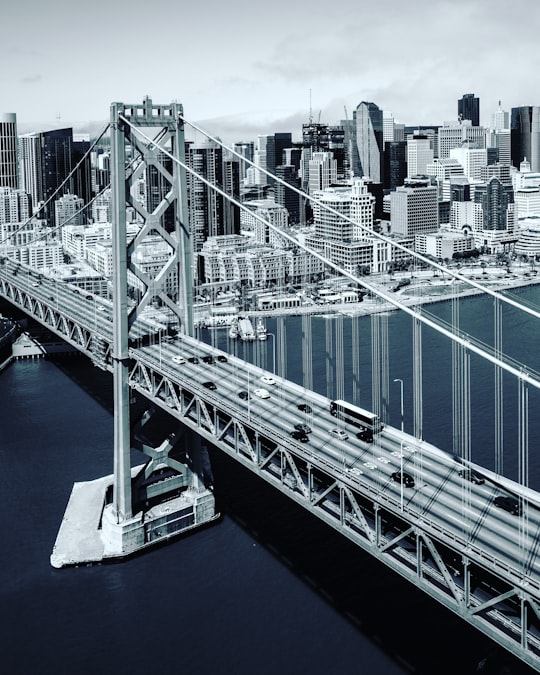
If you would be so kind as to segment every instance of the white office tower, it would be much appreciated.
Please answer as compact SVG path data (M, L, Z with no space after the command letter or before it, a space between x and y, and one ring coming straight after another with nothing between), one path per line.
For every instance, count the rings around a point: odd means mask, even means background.
M461 164L455 159L448 158L446 159L436 159L427 165L426 170L426 175L435 178L438 182L448 180L453 176L460 175L464 175L464 170Z
M329 187L333 184L337 183L337 160L334 159L332 152L314 152L309 162L309 194L313 195L315 191L323 190Z
M481 180L481 168L487 166L487 150L484 148L477 148L471 147L467 144L457 148L450 149L450 159L456 160L463 168L464 175L471 180Z
M427 175L427 166L433 162L434 155L430 140L427 136L419 134L420 135L414 135L407 140L407 167L408 177L423 175Z
M59 226L64 224L79 225L83 225L84 221L83 217L84 211L84 200L75 195L67 194L55 201L55 223Z
M94 198L91 205L92 221L95 223L110 223L112 220L112 206L111 202L112 198L110 187Z
M423 233L435 232L438 228L438 190L436 186L432 186L427 184L406 185L399 187L390 194L391 226L392 233L408 237Z
M456 201L451 203L450 212L450 229L465 234L469 234L481 229L482 225L482 209L481 204L470 201Z
M270 141L274 137L266 135L259 135L257 138L257 143L254 152L254 156L253 160L255 165L266 170L268 161L268 155L270 151L269 145ZM250 184L261 186L268 184L269 179L265 173L256 168L254 172L250 172Z
M464 120L460 122L445 122L444 126L440 127L438 131L438 157L442 159L450 157L450 149L461 147L464 142L469 142L471 147L486 148L486 128L478 126L473 126L470 120Z
M510 128L510 119L509 112L502 110L501 106L501 102L499 100L499 107L497 111L491 115L491 128L494 130L505 130Z
M37 132L20 136L18 140L19 160L19 183L21 188L31 195L34 212L38 206L43 194L41 163L41 151L40 136Z
M17 126L15 113L0 113L0 187L19 188L18 174L17 151Z
M514 198L516 219L519 223L521 219L533 217L540 217L540 187L526 187L514 190Z
M362 179L357 179L353 181L351 189L351 208L350 215L354 223L352 232L354 241L360 239L368 235L369 231L373 230L375 207L375 197L369 191L366 182Z
M392 112L388 111L383 111L383 142L395 141L394 134L394 118Z

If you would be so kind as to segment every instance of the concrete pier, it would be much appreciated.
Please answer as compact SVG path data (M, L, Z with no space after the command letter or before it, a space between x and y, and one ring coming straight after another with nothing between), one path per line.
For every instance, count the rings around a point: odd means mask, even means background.
M113 484L113 474L91 481L75 483L72 490L50 559L51 565L56 568L100 563L108 560L121 559L219 518L219 514L215 514L215 501L212 491L205 489L198 490L187 489L177 497L156 505L145 512L138 512L133 518L119 523L115 520L111 505L106 505L106 494ZM131 473L133 479L141 467L133 467Z

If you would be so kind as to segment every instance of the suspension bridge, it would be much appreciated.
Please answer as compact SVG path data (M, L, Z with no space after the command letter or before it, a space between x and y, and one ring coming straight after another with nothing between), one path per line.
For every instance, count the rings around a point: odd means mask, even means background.
M295 382L285 377L283 336L275 335L273 368L199 339L193 326L193 261L187 205L187 173L242 209L246 206L186 164L184 131L187 121L179 104L155 105L148 97L141 105L112 104L110 123L113 210L111 294L106 297L57 280L9 255L0 256L0 295L114 375L114 475L74 486L50 562L56 567L125 557L216 519L208 444L223 451L540 672L540 494L529 487L529 401L540 387L540 376L530 366L504 354L502 340L506 308L537 320L539 310L406 249L420 263L453 277L450 322L446 322L424 307L405 305L396 295L341 269L320 252L305 247L292 232L279 230L280 236L320 259L330 273L343 276L410 317L412 328L413 433L406 433L403 422L403 378L390 378L387 315L376 312L371 315L371 407L366 411L344 388L343 332L336 328L329 396L313 391L313 351L310 315L302 317L301 355L303 382ZM423 335L428 329L443 337L452 353L452 448L439 448L423 435ZM494 376L494 468L479 467L471 441L471 361L488 364ZM493 345L461 330L459 284L465 284L493 299ZM518 479L505 477L503 389L513 386L517 391L519 434L510 451L517 455ZM149 236L161 238L169 253L160 271L151 275L136 263L134 252ZM167 186L153 211L134 198L134 183L150 167L157 171ZM401 423L398 429L387 422L390 381L401 386ZM129 205L138 215L140 227L134 236L127 236L126 209ZM145 452L147 460L143 466L131 466L132 448ZM362 380L353 339L354 388ZM173 206L175 224L165 223L164 213ZM385 238L384 234L367 231L366 236ZM221 142L192 125L216 144ZM159 317L150 309L159 304Z

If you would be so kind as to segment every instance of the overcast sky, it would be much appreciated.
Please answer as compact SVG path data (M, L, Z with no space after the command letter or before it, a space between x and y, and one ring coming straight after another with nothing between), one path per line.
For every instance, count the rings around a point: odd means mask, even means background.
M336 123L363 101L372 101L406 125L437 124L457 118L457 100L466 92L479 96L481 123L488 124L501 99L503 110L520 105L540 105L539 0L523 0L515 5L504 0L368 0L343 0L333 3L298 0L277 0L267 3L239 0L179 0L175 4L119 0L16 0L1 12L0 112L16 112L20 132L73 125L76 132L106 124L111 102L139 103L148 95L157 103L181 102L186 116L227 141L252 140L260 133L291 131L295 140L301 137L301 123L309 121L310 107L315 121Z

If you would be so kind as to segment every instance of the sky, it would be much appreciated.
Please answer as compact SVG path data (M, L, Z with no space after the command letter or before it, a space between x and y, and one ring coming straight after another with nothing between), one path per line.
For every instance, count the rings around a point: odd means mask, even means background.
M408 125L437 124L457 119L457 100L466 92L480 97L480 123L487 125L500 102L504 111L520 105L540 105L538 27L540 23L540 1L523 0L515 5L504 0L384 0L342 0L337 4L302 0L274 0L269 4L244 0L184 0L163 4L137 0L47 0L17 0L1 10L0 49L0 113L16 112L19 133L72 126L75 132L96 134L109 120L111 102L140 103L148 95L156 103L181 102L186 117L227 143L256 139L256 135L287 131L300 141L302 125L312 119L333 125L351 114L361 101L373 101L382 109L392 112L396 121ZM201 135L189 131L186 136L202 141Z

